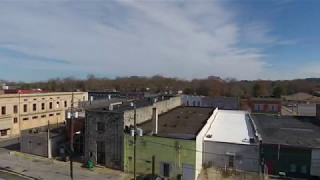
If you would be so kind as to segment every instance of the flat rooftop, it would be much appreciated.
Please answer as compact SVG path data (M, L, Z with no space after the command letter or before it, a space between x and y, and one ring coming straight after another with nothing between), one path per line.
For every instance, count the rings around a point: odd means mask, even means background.
M255 137L252 125L250 122L250 119L247 111L227 110L218 110L218 113L206 135L204 139L206 141L221 142L239 144L250 144L250 137Z
M178 107L171 110L163 114L159 115L158 120L158 133L156 136L172 138L183 139L194 139L200 131L214 111L214 108L192 107L185 107L181 106L183 107ZM153 131L153 125L152 120L146 122L137 126L144 130L144 132L149 133Z
M134 108L135 107L131 106L131 102L134 102L136 106L137 109L140 108L153 105L155 102L159 102L163 101L168 100L172 97L176 97L174 96L166 96L162 98L158 98L154 97L138 99L133 101L134 100L129 100L121 98L114 98L107 101L111 101L109 103L106 101L101 103L95 107L91 108L87 108L87 111L98 112L109 112L114 113L112 112L121 113L128 110L133 110ZM109 107L110 103L115 103L117 102L122 102L122 104L115 105L113 106L113 110L109 110ZM156 101L153 100L157 99L156 100Z
M257 127L258 131L261 136L263 143L278 144L282 144L295 146L308 147L320 147L320 129L319 125L320 119L313 117L304 117L286 116L282 116L262 114L254 114L256 115L251 115Z

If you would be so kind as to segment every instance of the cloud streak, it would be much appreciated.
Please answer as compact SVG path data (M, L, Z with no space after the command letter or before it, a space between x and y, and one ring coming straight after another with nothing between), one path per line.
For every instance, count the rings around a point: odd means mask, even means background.
M250 24L245 31L249 34L243 35L243 26L239 25L236 21L234 12L228 11L221 2L213 1L197 2L190 1L162 2L116 1L110 2L96 1L92 2L82 1L38 2L2 2L0 9L0 47L20 55L12 58L21 58L25 55L29 59L60 63L64 66L47 66L43 63L38 68L60 71L71 67L79 72L103 74L112 76L135 75L148 75L161 74L189 79L217 75L224 77L235 77L241 79L254 79L264 77L264 68L269 64L262 60L265 55L260 48L241 47L239 43L244 40L253 44L265 44L276 43L278 39L270 35L268 27L263 24ZM6 54L0 52L5 59ZM19 65L24 67L24 62Z

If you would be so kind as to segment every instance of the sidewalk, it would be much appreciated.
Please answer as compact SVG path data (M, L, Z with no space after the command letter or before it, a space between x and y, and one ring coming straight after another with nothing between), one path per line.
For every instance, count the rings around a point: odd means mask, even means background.
M51 159L35 156L18 152L10 152L4 149L0 149L0 167L4 168L17 173L32 177L36 179L53 180L59 179L60 180L70 180L70 175L69 162L63 162ZM119 180L123 180L130 179L131 175L126 173L105 168L97 168L95 167L92 171L81 167L82 165L81 163L75 162L73 166L74 168L74 179L79 180L93 179L98 180L102 179Z

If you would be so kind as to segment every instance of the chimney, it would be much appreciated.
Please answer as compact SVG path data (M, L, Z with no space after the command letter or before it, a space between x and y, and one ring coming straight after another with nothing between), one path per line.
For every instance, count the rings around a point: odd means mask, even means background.
M319 118L320 118L320 104L316 104L316 117Z
M158 112L157 108L153 108L152 111L152 118L153 128L153 132L154 134L158 134Z

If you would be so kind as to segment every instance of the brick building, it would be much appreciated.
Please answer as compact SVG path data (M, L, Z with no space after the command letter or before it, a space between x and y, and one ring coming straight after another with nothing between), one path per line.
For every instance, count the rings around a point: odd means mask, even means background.
M252 113L264 113L277 114L281 114L281 105L282 107L281 99L277 98L252 98L248 100L245 109Z

